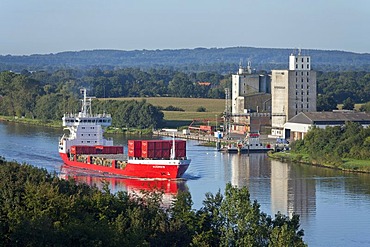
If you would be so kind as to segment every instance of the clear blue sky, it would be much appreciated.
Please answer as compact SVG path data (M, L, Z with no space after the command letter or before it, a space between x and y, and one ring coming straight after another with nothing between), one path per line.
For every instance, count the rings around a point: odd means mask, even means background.
M365 53L370 53L370 0L349 1L345 0L187 0L0 0L0 54L22 55L55 53L65 51L100 49L140 50L171 49L205 47L205 48L243 46L278 48L291 48L341 50Z

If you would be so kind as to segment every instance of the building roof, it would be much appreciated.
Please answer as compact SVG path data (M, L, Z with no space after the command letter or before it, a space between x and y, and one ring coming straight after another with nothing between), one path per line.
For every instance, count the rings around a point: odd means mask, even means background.
M322 125L339 124L347 122L358 122L364 124L370 124L370 113L364 112L342 111L335 111L331 112L301 112L292 118L287 122L294 123L298 123L316 125Z

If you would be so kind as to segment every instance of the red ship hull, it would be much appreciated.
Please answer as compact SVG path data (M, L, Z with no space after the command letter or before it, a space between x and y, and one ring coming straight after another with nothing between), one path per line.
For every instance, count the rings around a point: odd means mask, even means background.
M76 161L71 161L66 153L59 153L65 164L71 166L91 170L127 177L150 178L158 178L171 179L180 178L185 172L189 166L190 160L172 161L174 160L156 160L150 161L146 160L141 162L128 160L125 168L119 168L90 164L82 162Z

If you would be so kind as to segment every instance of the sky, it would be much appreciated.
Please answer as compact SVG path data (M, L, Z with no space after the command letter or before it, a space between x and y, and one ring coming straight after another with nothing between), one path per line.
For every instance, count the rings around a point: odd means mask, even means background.
M294 48L351 51L361 53L370 53L370 0L349 1L345 0L186 0L0 0L0 55L23 55L56 53L66 51L74 51L100 49L141 50L196 48L222 48L239 46L273 48Z

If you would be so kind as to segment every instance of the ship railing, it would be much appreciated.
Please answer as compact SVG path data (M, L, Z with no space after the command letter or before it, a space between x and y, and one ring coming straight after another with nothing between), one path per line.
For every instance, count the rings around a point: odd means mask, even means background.
M84 114L80 112L81 113L68 113L64 114L64 117L71 118L85 117L100 118L111 118L111 114L105 114L107 113L99 114L90 114L88 113Z

